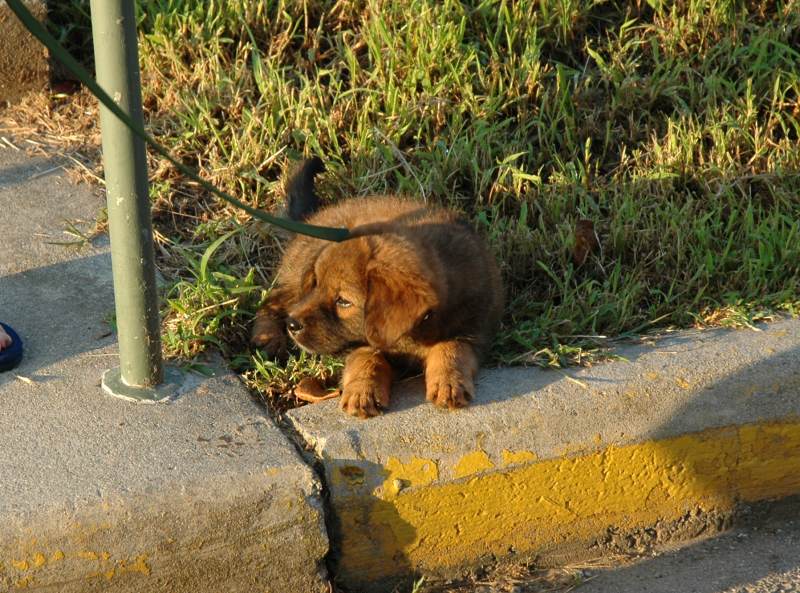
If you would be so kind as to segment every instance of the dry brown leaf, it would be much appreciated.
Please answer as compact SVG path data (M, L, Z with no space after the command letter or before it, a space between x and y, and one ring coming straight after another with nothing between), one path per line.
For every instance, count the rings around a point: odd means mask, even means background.
M318 379L311 377L306 377L299 382L293 389L294 395L299 399L311 403L316 403L341 396L341 390L328 392Z

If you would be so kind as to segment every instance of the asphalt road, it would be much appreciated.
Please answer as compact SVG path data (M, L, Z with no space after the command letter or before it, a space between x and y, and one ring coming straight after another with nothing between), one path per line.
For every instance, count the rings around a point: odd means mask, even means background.
M791 504L770 513L768 517L759 517L748 521L749 525L673 550L660 550L656 556L638 561L632 564L592 574L592 578L575 590L579 593L800 593L800 505Z

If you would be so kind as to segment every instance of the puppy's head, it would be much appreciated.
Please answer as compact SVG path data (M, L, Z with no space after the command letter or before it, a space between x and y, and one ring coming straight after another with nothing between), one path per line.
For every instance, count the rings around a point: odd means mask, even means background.
M287 328L289 335L303 348L314 353L335 354L366 344L388 352L400 338L408 334L439 307L443 295L439 277L414 245L395 235L382 235L356 238L324 246L305 271L302 281L304 296L288 313Z

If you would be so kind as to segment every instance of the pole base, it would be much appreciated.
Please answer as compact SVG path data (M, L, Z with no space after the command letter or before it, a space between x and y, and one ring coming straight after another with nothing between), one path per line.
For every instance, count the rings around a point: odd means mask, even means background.
M165 402L175 398L184 380L184 372L176 367L165 365L164 370L164 382L152 387L136 387L125 384L121 377L121 367L115 367L104 372L102 378L102 388L108 394L130 402L148 404Z

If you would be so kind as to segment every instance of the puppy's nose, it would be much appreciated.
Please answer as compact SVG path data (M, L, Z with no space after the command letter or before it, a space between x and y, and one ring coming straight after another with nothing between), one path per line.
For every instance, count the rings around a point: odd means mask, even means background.
M299 321L292 317L288 317L286 321L286 325L289 332L294 333L298 332L303 329L303 325Z

